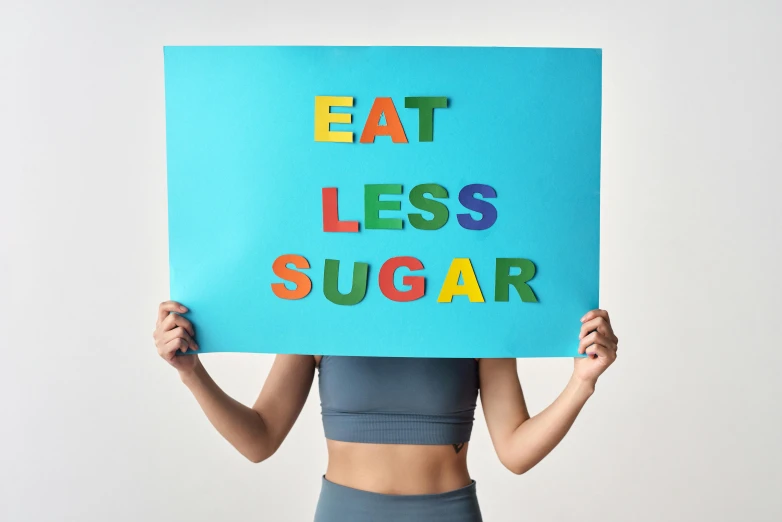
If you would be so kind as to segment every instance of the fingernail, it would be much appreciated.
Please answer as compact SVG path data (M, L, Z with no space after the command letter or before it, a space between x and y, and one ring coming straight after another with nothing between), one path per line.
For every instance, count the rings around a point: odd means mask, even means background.
M186 307L182 306L180 308L181 311L185 311L185 312L189 310Z

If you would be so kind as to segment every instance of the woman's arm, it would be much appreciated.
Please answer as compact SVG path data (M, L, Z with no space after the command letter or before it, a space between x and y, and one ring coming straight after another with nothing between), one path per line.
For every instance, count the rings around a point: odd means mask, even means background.
M209 420L219 433L243 455L253 462L260 462L271 456L280 446L298 417L308 396L314 378L315 360L314 356L286 355L277 355L269 374L253 407L248 407L228 396L214 381L200 362L197 354L177 355L178 351L198 350L194 327L190 321L182 315L189 310L178 302L168 301L160 304L158 318L153 334L159 355L178 371L181 379L193 394Z
M282 443L297 419L308 396L314 377L315 361L313 356L291 355L277 355L260 393L252 408L244 405L227 395L214 381L200 362L192 372L181 375L182 380L191 391L209 420L219 433L243 455L252 462L259 463L273 455Z
M554 449L568 432L585 403L594 391L597 378L615 360L618 341L611 328L607 312L594 309L582 318L581 341L578 353L587 353L586 358L576 358L574 373L564 390L551 405L533 417L529 416L517 374L516 359L481 359L480 364L481 401L488 428L495 450L503 465L516 474L524 473L533 467Z

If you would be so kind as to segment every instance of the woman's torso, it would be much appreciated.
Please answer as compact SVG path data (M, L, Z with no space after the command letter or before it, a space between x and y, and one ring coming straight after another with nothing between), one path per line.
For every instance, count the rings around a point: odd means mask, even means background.
M471 482L466 463L466 458L478 389L478 363L473 359L419 359L317 356L321 402L329 456L326 478L338 484L371 492L406 495L442 493L464 487Z

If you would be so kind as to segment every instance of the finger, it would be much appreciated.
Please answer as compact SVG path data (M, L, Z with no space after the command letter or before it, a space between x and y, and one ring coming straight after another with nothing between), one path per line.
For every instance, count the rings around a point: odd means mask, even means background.
M603 317L606 321L610 323L610 318L608 312L605 310L599 309L595 309L588 312L579 320L583 323L587 321L591 320L597 317Z
M192 346L194 350L198 350L198 346L195 341L185 329L181 327L177 327L164 333L161 338L161 343L166 344L172 340L177 338L181 338L188 342L189 345Z
M586 356L593 358L605 358L612 359L616 357L615 351L605 346L598 344L593 344L586 348Z
M171 312L183 313L189 311L186 307L177 302L168 300L163 302L159 305L157 322L159 323L163 321Z
M161 323L159 329L164 332L179 326L185 329L193 337L195 336L194 327L190 320L176 313L171 313Z
M166 360L171 361L178 351L186 352L191 346L188 341L182 338L176 338L166 343L163 347L162 353L161 354Z
M593 331L596 331L609 338L616 344L618 340L615 335L610 324L602 317L597 317L582 324L579 336L581 339Z
M616 352L616 346L614 342L609 338L603 335L598 332L593 332L582 338L579 344L579 353L583 354L590 345L597 344L604 346Z

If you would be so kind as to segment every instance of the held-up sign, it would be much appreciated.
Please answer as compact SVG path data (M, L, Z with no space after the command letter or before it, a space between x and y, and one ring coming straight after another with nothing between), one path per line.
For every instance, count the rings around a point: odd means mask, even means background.
M577 355L580 316L598 305L601 76L601 52L593 49L372 47L166 47L165 62L171 298L188 306L202 352L250 352L413 357L524 357Z

